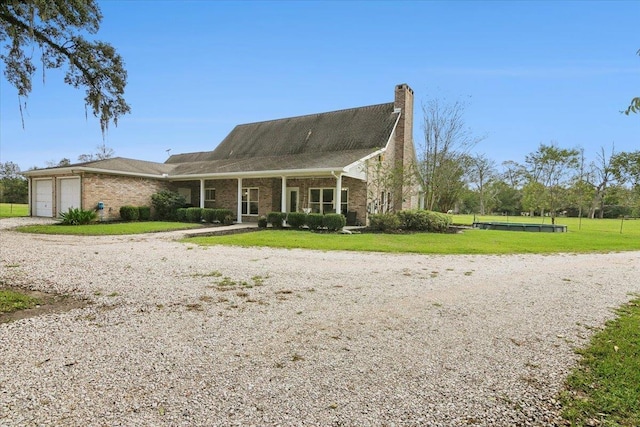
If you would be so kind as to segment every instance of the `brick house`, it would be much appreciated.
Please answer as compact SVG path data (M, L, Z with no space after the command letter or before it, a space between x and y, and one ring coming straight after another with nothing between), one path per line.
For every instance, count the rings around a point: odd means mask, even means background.
M164 164L124 158L116 158L25 172L29 182L29 207L31 216L53 217L73 206L93 210L100 202L105 207L101 212L104 220L117 219L122 205L151 206L151 195L162 189L177 191L193 206L230 209L236 213L236 222L254 221L271 211L292 212L343 213L350 223L366 223L368 213L415 208L418 204L418 188L411 179L389 180L390 170L400 170L410 177L416 161L413 139L413 91L407 84L396 85L393 102L331 112L239 125L212 151L171 155Z

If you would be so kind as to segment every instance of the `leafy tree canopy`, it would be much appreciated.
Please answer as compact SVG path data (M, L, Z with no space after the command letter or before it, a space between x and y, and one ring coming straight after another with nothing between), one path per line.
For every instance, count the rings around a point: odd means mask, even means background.
M76 88L86 88L85 104L100 121L101 129L104 134L112 120L116 126L119 117L129 112L130 108L123 98L127 75L122 58L110 44L95 40L90 40L85 36L97 33L102 18L102 14L95 0L1 0L0 5L0 58L6 65L4 72L6 78L17 90L21 98L27 98L32 89L32 80L37 68L35 63L39 61L43 69L66 68L64 82ZM34 60L34 54L39 52L40 57Z
M614 174L619 181L624 182L628 182L635 186L640 186L640 149L633 152L622 152L613 156L612 163Z
M8 162L0 163L0 203L26 203L28 196L28 185L27 181L20 173L20 169L18 165L9 161Z

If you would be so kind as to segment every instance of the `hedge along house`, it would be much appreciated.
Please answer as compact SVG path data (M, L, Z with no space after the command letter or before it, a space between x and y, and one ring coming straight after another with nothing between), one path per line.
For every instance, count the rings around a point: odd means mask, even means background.
M368 213L418 207L418 188L410 179L388 185L389 179L380 179L380 171L395 169L412 170L416 161L413 139L413 91L405 84L396 85L394 102L331 112L239 125L212 151L172 155L164 164L123 158L115 158L66 166L28 171L30 211L31 216L54 217L72 207L95 209L100 202L105 208L100 212L105 220L118 218L120 206L151 206L151 195L162 189L177 191L185 197L189 205L211 208L226 208L236 212L236 222L254 221L271 211L329 213L339 212L345 215L349 224L366 223Z

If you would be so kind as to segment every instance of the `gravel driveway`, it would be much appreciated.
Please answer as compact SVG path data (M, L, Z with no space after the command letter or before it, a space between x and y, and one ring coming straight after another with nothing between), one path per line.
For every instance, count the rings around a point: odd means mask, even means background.
M584 255L428 256L225 247L203 247L175 242L176 233L112 237L86 237L29 235L0 230L0 280L7 284L76 295L94 302L80 309L0 324L0 425L5 426L307 426L491 426L552 425L557 418L556 394L577 358L573 350L585 344L593 330L613 316L612 310L640 291L640 252ZM14 224L4 219L0 228Z

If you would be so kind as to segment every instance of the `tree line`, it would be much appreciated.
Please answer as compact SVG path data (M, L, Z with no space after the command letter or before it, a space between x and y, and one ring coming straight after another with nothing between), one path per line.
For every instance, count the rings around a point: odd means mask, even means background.
M598 217L640 216L640 150L629 152L616 152L614 145L608 150L602 147L591 162L586 159L584 150L578 147L569 148L561 147L555 142L541 143L536 150L526 155L524 162L506 161L499 165L485 154L472 154L471 149L484 138L473 136L464 124L464 103L443 104L441 100L431 100L423 106L423 123L424 137L417 147L418 156L417 179L424 192L424 205L426 209L444 212L474 213L482 215L493 213L513 215L549 215L553 220L559 215Z
M616 218L622 216L640 217L640 150L617 153L613 144L609 150L601 147L591 160L587 160L584 150L578 147L561 147L557 142L541 143L536 150L526 155L523 162L509 160L499 164L485 154L472 153L473 148L485 137L474 135L466 126L464 120L465 104L459 101L448 103L440 99L433 99L423 104L423 137L415 144L417 162L406 169L371 159L365 169L369 175L369 197L374 207L371 213L393 213L398 205L391 199L394 195L405 199L410 196L406 189L418 189L421 195L421 207L431 211L485 215L492 214L507 215L550 216L553 223L558 215L595 218Z

